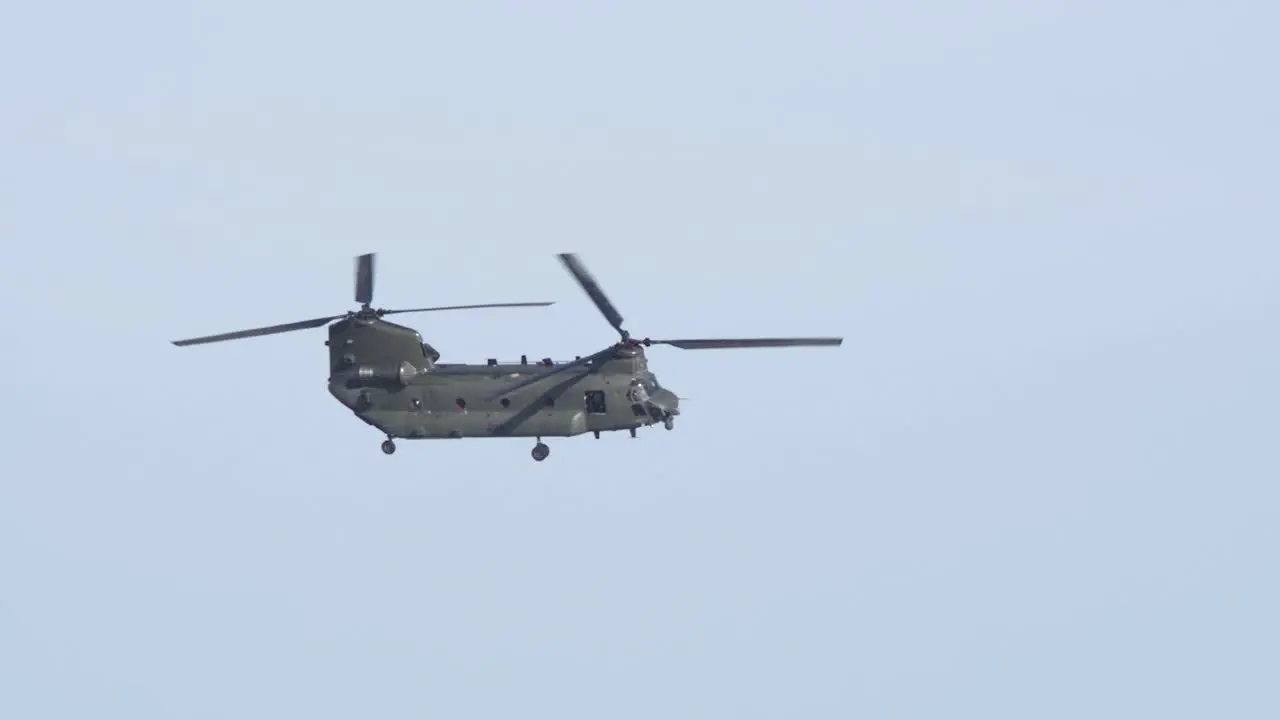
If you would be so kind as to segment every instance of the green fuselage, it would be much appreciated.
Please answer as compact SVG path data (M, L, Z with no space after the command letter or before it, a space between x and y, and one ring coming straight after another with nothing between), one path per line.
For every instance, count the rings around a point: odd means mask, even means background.
M364 421L391 437L433 439L491 437L568 437L590 432L629 430L667 420L679 413L677 396L657 383L641 347L620 347L607 358L555 374L504 394L505 390L531 376L550 372L561 365L546 360L539 362L464 364L438 364L435 353L413 329L380 320L347 319L330 326L331 367L329 389L332 395Z

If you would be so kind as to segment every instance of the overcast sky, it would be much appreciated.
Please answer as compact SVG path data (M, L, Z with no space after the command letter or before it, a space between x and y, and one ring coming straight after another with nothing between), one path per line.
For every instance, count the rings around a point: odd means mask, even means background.
M5 309L0 442L0 717L18 720L226 718L889 719L1273 718L1280 715L1280 531L1277 112L1276 5L1259 2L754 2L542 3L62 2L9 2L0 12L0 297ZM617 337L552 255L579 251L638 336L844 335L842 349L649 352L657 376L686 399L676 430L550 440L551 458L534 464L528 440L402 441L396 455L327 394L324 331L178 349L172 339L344 312L352 307L351 256L379 251L377 306L556 300L552 308L408 316L448 361L587 355Z

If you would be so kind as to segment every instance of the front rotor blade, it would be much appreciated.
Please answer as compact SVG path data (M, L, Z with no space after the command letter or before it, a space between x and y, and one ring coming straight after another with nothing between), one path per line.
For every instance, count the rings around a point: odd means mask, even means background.
M285 324L263 327L183 340L173 341L175 346L185 346L262 336L320 327L344 316L338 315Z
M555 302L542 302L504 303L446 306L408 309L378 310L379 315L389 315L405 313L430 312L434 311L457 310L493 308L532 307L552 306Z
M547 378L572 369L582 367L594 361L607 356L613 351L613 346L596 353L553 368L553 369L526 377L516 383L505 388L487 398L490 401L498 399Z
M574 253L562 253L557 256L578 282L610 324L625 338L626 334L622 329L623 318L604 293L598 283Z
M355 277L355 302L367 306L372 302L374 283L374 253L362 254L356 258Z
M741 348L841 346L843 338L755 338L753 339L691 339L669 340L652 340L645 343L668 345L684 349L720 349Z

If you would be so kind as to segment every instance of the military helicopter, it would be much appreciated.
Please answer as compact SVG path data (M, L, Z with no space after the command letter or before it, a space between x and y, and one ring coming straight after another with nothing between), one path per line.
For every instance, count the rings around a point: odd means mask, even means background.
M597 440L603 432L627 430L634 439L639 428L661 423L671 431L680 412L678 395L660 384L648 365L644 348L662 344L683 349L708 349L842 345L842 338L791 338L636 340L623 327L623 318L575 254L559 254L559 259L617 333L621 340L589 355L558 363L547 357L532 363L525 355L517 362L439 363L440 353L422 339L419 331L382 319L389 314L459 309L546 306L552 302L485 304L397 310L372 309L374 254L356 257L355 296L360 311L286 324L177 341L173 344L186 346L328 326L329 393L358 417L387 436L380 449L388 456L396 452L395 439L438 439L531 437L537 440L530 454L536 462L545 460L551 451L542 438L575 436L591 432Z

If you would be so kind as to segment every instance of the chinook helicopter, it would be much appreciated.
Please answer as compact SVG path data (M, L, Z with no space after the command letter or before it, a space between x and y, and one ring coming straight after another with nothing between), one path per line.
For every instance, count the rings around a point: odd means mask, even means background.
M374 254L356 257L355 296L359 311L280 325L176 341L172 344L186 346L328 326L329 393L360 419L387 436L380 447L387 456L396 452L396 439L449 439L509 437L535 437L532 458L540 463L550 455L545 437L571 437L591 432L598 440L600 433L627 430L634 439L638 429L660 423L669 431L680 413L678 396L660 383L648 365L645 348L662 344L683 349L711 349L842 345L842 338L791 338L636 340L623 327L623 318L575 254L557 256L621 339L594 353L561 363L548 358L533 362L523 355L519 362L439 363L440 353L424 341L418 331L383 319L388 314L459 309L548 306L552 302L485 304L397 310L372 309Z

